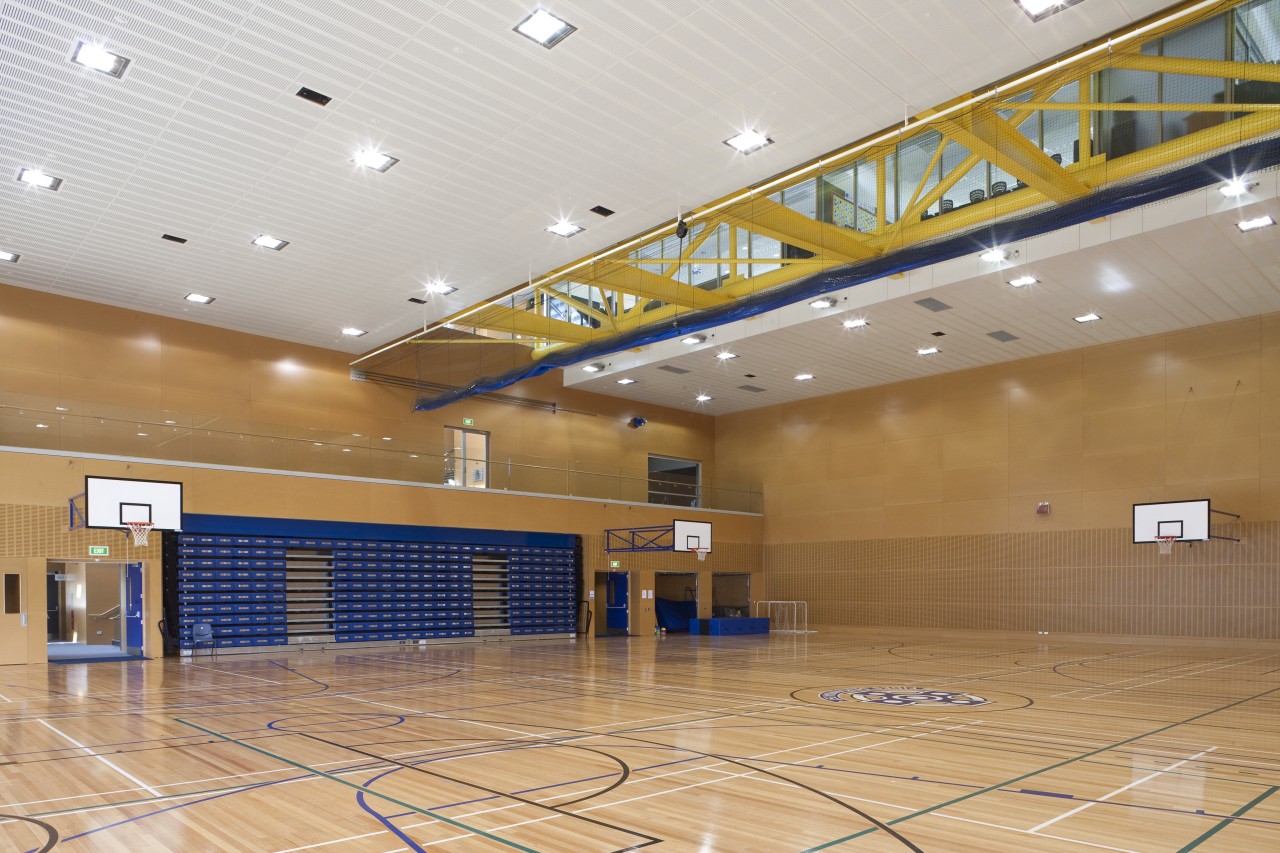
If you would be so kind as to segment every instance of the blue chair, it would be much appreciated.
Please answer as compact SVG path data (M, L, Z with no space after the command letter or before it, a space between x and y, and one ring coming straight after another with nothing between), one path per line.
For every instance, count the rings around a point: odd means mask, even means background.
M216 653L216 641L214 637L212 627L210 623L201 622L193 624L192 629L193 653L198 650L200 644L206 642L210 644L211 648L211 653Z

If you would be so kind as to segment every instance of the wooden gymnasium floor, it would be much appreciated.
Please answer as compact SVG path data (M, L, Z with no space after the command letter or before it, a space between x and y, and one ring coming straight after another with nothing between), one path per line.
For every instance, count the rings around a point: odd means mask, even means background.
M1280 851L1280 651L1016 641L927 641L890 633L878 641L825 629L806 636L549 641L206 659L0 669L0 849L20 851L370 851L614 851L645 848L678 851L1241 851ZM915 705L875 704L841 691L867 687L925 691Z

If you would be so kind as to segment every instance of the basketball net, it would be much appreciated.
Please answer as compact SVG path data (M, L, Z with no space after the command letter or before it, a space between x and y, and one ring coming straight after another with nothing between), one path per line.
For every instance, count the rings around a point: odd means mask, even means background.
M153 526L152 522L126 522L126 525L132 533L133 541L134 546L146 546L148 543L148 535Z
M1178 539L1174 536L1160 536L1155 538L1159 548L1159 555L1167 555L1171 554L1173 545Z
M704 549L696 548L692 550L696 553L698 561L705 561L709 549Z

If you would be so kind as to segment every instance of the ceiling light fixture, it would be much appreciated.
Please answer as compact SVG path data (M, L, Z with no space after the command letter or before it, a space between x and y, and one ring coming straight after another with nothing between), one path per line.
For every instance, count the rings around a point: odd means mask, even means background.
M63 412L69 411L68 407L60 406L56 406L54 411Z
M761 149L773 143L773 140L766 135L755 130L747 129L725 140L724 143L742 154L749 154Z
M703 343L707 340L706 335L694 334L685 337L680 342L687 345L695 345Z
M1234 178L1219 187L1219 192L1224 196L1228 198L1237 198L1247 193L1252 186L1251 184L1240 178Z
M577 28L552 14L544 9L538 8L514 27L514 31L549 49L577 30Z
M388 436L385 436L381 438L384 441L393 441L392 437Z
M399 159L371 149L361 149L354 154L352 160L358 165L378 172L384 173L399 162Z
M55 177L44 173L37 169L33 169L21 168L17 175L17 180L32 186L57 191L60 187L63 181L61 178Z
M836 300L829 297L825 297L814 300L810 303L810 307L816 309L829 309L835 306Z
M697 402L702 403L708 402L713 400L713 397L704 393L700 393L695 398Z
M118 78L122 76L130 61L128 58L111 52L100 46L89 42L79 42L73 55L71 61L84 67Z
M917 351L917 356L929 356L938 354L941 350L935 346L926 347L918 348Z
M263 234L255 238L252 242L253 245L272 250L278 251L289 245L289 242L272 236Z
M599 372L605 369L606 365L597 362L585 365L581 368L586 372L591 373Z
M796 381L801 381L801 382L813 380L816 377L812 374L808 373L800 373L794 377Z
M183 298L187 301L200 304L208 304L216 300L214 297L196 293L189 293Z
M721 361L726 361L734 359L738 357L737 354L727 351L721 351L716 354L716 358Z
M344 336L357 337L364 336L367 332L361 329L353 327L346 327L341 330L341 332Z
M49 428L47 424L42 423L38 423L34 426L39 429L45 429Z
M864 318L849 318L842 321L842 326L847 329L862 328L869 325L869 321Z
M1237 227L1241 232L1246 233L1256 230L1274 225L1275 221L1269 214L1252 219L1243 221L1237 224Z
M1008 284L1015 288L1020 288L1039 283L1039 280L1031 276L1027 275L1013 279L1008 281Z
M1093 322L1101 319L1100 315L1093 312L1088 313L1074 318L1076 322L1081 324Z
M20 259L20 255L16 253L5 251L0 251L0 262L6 262L15 263Z
M623 378L617 380L617 384L623 385L627 385L636 384L637 380L630 378Z
M1010 256L1010 252L1002 247L994 247L983 252L979 255L979 259L988 263L999 263L1007 260Z
M456 292L458 288L448 285L441 281L434 281L425 285L425 289L429 292L440 295L447 295Z
M1034 22L1038 22L1066 8L1082 1L1083 0L1016 0L1017 4Z
M586 229L582 227L564 220L561 220L556 223L546 228L545 230L556 235L567 238L574 236Z

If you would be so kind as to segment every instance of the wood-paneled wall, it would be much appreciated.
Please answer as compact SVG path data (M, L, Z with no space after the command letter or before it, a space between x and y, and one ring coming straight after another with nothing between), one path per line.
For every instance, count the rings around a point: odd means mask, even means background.
M717 460L724 475L763 483L768 596L809 600L812 620L828 624L1209 637L1280 637L1280 588L1270 579L1280 558L1274 541L1280 520L1280 314L1093 347L718 418ZM1215 541L1160 561L1153 546L1134 546L1129 535L1132 503L1201 498L1243 516L1244 547ZM1049 515L1035 513L1039 502L1050 503Z

